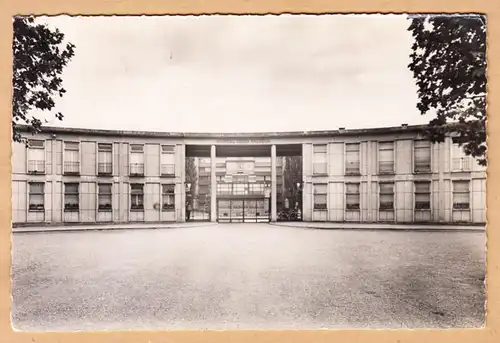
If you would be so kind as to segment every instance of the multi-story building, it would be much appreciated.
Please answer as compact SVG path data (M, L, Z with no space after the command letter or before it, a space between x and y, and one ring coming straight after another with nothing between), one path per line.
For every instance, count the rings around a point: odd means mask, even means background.
M304 132L237 134L165 133L56 128L47 127L39 134L30 138L29 144L13 143L12 172L12 196L13 222L17 225L32 223L59 224L63 223L156 222L184 221L186 217L186 204L192 189L186 189L186 157L198 157L199 181L195 193L203 195L209 209L207 219L214 221L276 221L278 208L278 166L282 156L302 155L301 206L303 221L363 222L486 223L486 170L463 152L450 136L442 143L432 144L420 135L424 126L404 126L374 129Z
M248 198L253 196L258 197L264 194L265 190L271 188L271 157L218 157L216 160L216 172L217 194L219 199L228 198L238 196L241 198L240 205L240 216L243 221L243 198ZM210 208L211 163L210 158L203 158L192 157L195 170L193 177L189 178L194 180L193 194L191 195L193 199L192 203L194 211L192 218L201 220L209 218ZM284 157L276 157L276 183L277 193L276 200L278 209L283 208L284 198ZM222 217L228 217L228 212L236 202L229 199L225 202L219 201L219 207ZM262 203L262 220L267 219L269 210L266 208L267 204L264 200ZM232 216L233 221L236 216Z

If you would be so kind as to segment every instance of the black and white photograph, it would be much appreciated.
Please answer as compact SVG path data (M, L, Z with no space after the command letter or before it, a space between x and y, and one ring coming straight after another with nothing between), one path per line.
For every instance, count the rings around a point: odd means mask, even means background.
M12 290L11 325L18 331L207 330L429 329L480 328L485 327L487 134L486 17L480 14L404 14L76 16L17 16L12 18Z

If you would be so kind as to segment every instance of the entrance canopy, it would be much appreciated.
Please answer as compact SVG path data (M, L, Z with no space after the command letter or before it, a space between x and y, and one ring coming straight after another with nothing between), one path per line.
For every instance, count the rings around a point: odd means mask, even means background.
M216 145L216 157L271 157L271 145L241 145ZM276 144L276 156L302 156L302 144ZM186 157L211 157L210 153L211 145L186 145Z

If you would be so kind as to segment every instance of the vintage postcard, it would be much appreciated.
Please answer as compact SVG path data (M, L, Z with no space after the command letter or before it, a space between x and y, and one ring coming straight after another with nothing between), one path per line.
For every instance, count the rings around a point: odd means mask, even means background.
M20 331L374 329L426 329L481 328L485 326L486 228L486 16L478 14L443 15L421 14L286 15L120 16L17 16L13 18L12 186L12 327Z

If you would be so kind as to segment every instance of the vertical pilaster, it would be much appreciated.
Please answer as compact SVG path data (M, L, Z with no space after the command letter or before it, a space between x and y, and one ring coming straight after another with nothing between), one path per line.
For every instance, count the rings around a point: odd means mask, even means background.
M217 220L217 212L216 214L217 206L217 191L216 168L216 147L215 145L211 145L211 180L210 178L211 186L211 204L210 221L212 222L216 222Z
M277 169L276 156L276 145L273 144L271 147L271 203L271 222L276 222L277 218L277 172L276 167Z

